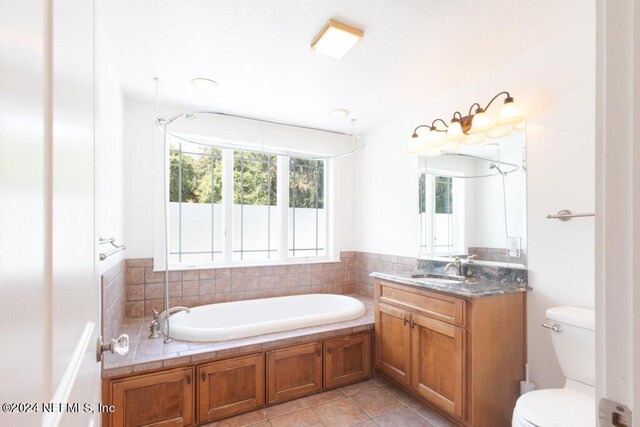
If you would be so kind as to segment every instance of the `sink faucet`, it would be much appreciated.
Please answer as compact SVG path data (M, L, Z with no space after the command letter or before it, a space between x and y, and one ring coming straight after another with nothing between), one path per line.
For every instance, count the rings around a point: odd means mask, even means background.
M165 322L170 315L177 312L184 311L190 314L190 309L182 306L174 307L160 313L153 309L153 320L151 321L150 332L149 338L158 338L159 336L158 331L161 327L163 322Z
M464 277L462 274L461 268L462 264L460 257L455 257L455 258L454 262L447 263L444 269L445 272L453 268L455 273L454 276L459 277Z

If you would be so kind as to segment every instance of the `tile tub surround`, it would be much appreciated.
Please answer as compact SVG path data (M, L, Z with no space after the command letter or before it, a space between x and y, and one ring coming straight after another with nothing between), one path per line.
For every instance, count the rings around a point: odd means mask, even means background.
M151 318L147 317L125 318L119 333L127 333L130 338L130 349L128 355L122 356L106 353L102 373L103 378L124 375L194 362L208 361L231 356L262 351L279 347L321 340L335 336L355 333L372 329L374 325L374 301L370 298L353 294L352 296L363 302L367 312L357 319L329 324L232 340L213 342L192 342L176 340L164 345L162 335L154 339L148 338Z
M102 308L102 332L105 342L117 336L122 326L125 315L126 288L125 283L125 261L123 260L101 275Z
M341 252L341 262L250 267L219 268L195 270L169 271L169 290L170 306L180 305L190 307L215 303L260 298L313 293L328 293L343 294L356 293L358 289L355 273L356 256L354 252ZM163 288L164 272L153 272L153 258L126 259L126 293L125 314L126 318L147 316L151 316L154 309L161 312L163 308Z

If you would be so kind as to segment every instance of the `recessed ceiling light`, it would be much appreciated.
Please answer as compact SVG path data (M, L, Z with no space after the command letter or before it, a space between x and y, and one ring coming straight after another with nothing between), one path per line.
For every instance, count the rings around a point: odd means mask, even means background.
M352 49L355 45L363 36L363 31L330 19L317 36L311 46L314 49L318 52L338 59L345 55L348 51Z
M329 115L335 118L343 118L347 117L350 113L349 110L345 109L337 108L339 109L334 109L329 111Z
M193 78L191 81L192 86L197 89L204 92L211 92L215 91L218 87L218 83L210 79L206 78Z

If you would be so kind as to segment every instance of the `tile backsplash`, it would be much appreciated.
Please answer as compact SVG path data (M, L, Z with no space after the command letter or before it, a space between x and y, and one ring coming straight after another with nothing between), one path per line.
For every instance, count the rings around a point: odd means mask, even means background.
M276 266L221 268L174 271L169 272L169 294L170 306L182 305L187 307L222 302L290 295L310 293L327 293L346 294L355 293L373 297L373 281L369 274L374 271L385 272L394 272L414 270L416 266L416 258L410 258L359 252L342 252L340 256L341 262L286 265ZM125 298L123 310L126 317L151 316L152 310L163 311L163 286L164 272L153 272L153 258L127 259L125 263Z

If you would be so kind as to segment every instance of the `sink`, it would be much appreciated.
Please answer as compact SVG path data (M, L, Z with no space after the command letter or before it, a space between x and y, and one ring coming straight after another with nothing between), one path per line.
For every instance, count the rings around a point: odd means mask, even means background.
M445 275L439 274L419 273L417 274L412 274L410 277L414 279L423 279L426 281L441 284L459 284L463 283L463 281L453 277Z

